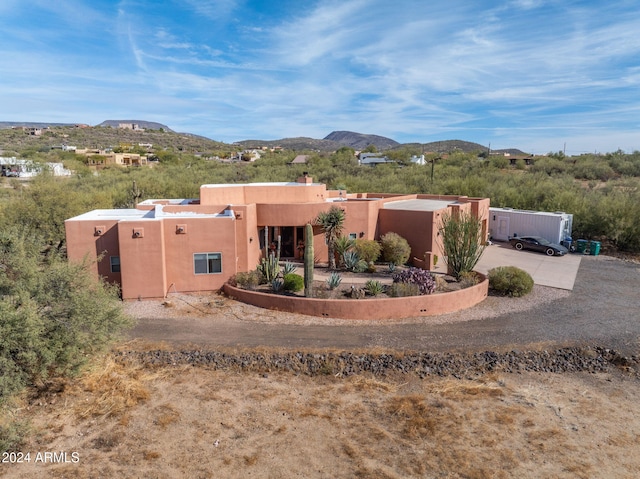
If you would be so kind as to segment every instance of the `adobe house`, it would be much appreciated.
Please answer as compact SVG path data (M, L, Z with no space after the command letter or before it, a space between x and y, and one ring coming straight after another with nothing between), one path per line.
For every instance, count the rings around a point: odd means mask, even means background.
M94 210L65 221L68 256L70 261L91 260L95 274L120 285L123 299L150 298L163 298L170 292L190 292L218 290L234 273L253 270L280 236L282 259L300 259L303 253L297 246L304 241L304 226L333 205L343 208L346 214L344 233L353 238L378 239L385 233L393 231L406 238L412 247L412 255L417 263L426 268L433 268L433 254L442 256L438 233L442 213L455 211L470 212L482 221L484 240L487 236L489 199L469 198L463 196L403 195L363 193L348 194L344 191L333 191L305 176L295 182L279 183L225 184L201 185L199 199L146 200L133 209ZM327 263L327 249L321 228L314 225L314 249L317 261Z

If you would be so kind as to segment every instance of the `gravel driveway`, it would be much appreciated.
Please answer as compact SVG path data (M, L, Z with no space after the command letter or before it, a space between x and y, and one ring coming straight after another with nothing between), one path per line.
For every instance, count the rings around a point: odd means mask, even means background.
M155 313L149 311L147 302L133 302L126 306L138 319L138 324L130 333L130 338L148 341L164 341L177 347L255 347L260 346L293 349L325 348L346 349L382 348L399 350L444 351L466 350L471 351L517 349L539 344L544 346L586 344L608 347L627 355L636 354L640 348L640 265L604 256L585 256L581 262L573 291L568 292L538 286L530 299L488 298L480 305L464 313L399 322L326 320L263 310L229 300L209 297L206 312L199 306L194 314L159 306ZM166 309L172 309L172 315L162 314Z

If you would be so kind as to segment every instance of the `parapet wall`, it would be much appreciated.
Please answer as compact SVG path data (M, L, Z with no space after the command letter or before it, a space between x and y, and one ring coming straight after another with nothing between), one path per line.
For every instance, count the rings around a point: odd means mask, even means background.
M225 284L223 288L225 294L239 301L267 309L303 314L312 316L360 320L370 320L397 319L422 316L432 316L455 312L472 307L485 299L488 294L488 280L485 276L479 284L456 291L426 295L397 298L343 299L320 299L264 293L242 289Z

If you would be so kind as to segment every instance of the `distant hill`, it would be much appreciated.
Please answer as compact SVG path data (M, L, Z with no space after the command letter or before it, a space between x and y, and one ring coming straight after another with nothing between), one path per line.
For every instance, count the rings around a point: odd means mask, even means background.
M351 147L355 150L362 150L371 145L375 146L378 151L384 151L408 147L426 152L439 153L451 153L457 151L468 153L488 151L488 147L477 143L460 140L447 140L425 143L411 143L401 144L391 139L382 136L365 134L347 131L334 131L321 140L303 137L267 141L257 140L246 140L237 143L244 148L256 148L262 146L280 146L285 149L295 150L299 151L304 150L322 151L331 152L345 146ZM492 150L493 153L509 153L513 155L527 155L518 149L505 149L503 150Z
M140 128L156 130L161 130L172 132L172 130L167 126L163 124L155 122L140 120L106 120L96 126L103 127L113 127L117 128L121 124L137 124Z
M18 122L0 121L0 129L8 129L16 127L39 128L72 126L75 126L75 124L61 123L56 123L34 122Z
M262 146L266 146L272 148L278 146L284 149L299 151L304 150L321 151L330 152L339 149L342 145L336 142L305 137L297 137L293 138L287 138L276 140L267 141L261 140L245 140L235 143L243 148L251 149L252 148L258 148Z
M99 148L113 147L123 142L135 142L152 143L158 147L169 148L173 147L180 151L191 152L209 151L220 148L256 148L264 146L271 147L279 146L285 149L297 151L312 151L333 152L345 146L358 150L362 150L373 144L378 151L383 151L408 147L418 151L441 153L449 153L457 151L469 153L487 151L488 147L476 143L459 140L448 140L425 143L409 143L401 144L394 140L382 136L346 131L333 131L323 139L304 137L287 138L276 140L246 140L238 142L232 146L221 143L202 136L186 133L177 133L164 124L142 120L106 120L94 127L76 128L80 123L14 122L0 121L0 130L9 130L14 127L52 128L44 136L32 137L24 135L0 135L0 148L20 148L33 143L41 146L46 144L51 146L62 143ZM119 123L135 123L146 131L132 131L118 128ZM527 155L519 149L511 148L507 149L492 150L492 153L508 153L512 155Z
M103 122L102 126L91 127L87 126L78 127L74 124L58 126L51 124L41 124L50 127L39 136L29 135L22 131L11 129L12 126L36 126L35 123L15 124L4 128L0 127L0 149L10 152L35 147L39 149L67 144L71 146L102 149L117 147L123 143L136 145L140 143L151 144L157 149L168 149L188 153L208 153L218 150L228 151L229 146L204 137L185 133L177 133L162 124L150 122L136 122L146 130L137 131L113 127ZM146 127L142 125L151 125Z
M325 137L324 140L333 141L343 146L348 146L356 150L362 150L373 144L379 151L391 149L400 145L399 143L391 139L377 135L365 134L347 131L334 131Z

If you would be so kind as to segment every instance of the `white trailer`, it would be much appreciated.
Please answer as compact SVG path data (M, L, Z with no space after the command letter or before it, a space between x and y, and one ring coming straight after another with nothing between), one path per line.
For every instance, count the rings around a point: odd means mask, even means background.
M515 236L540 236L553 243L561 244L567 237L571 238L573 215L563 212L546 212L489 207L489 231L492 239L498 241L506 241Z

